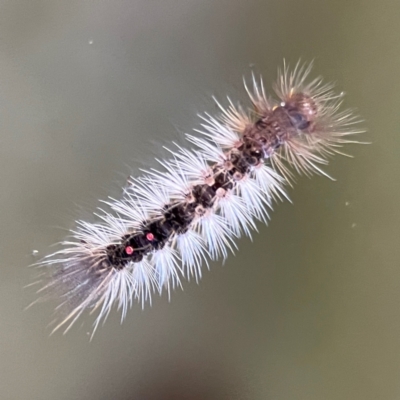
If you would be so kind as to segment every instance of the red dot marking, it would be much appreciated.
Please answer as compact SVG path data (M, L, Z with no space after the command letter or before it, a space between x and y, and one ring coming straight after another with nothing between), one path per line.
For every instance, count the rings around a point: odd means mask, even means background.
M133 254L134 250L135 249L131 246L127 246L125 249L126 254L130 255Z
M150 233L148 233L147 232L146 237L148 241L153 241L154 239L154 234Z

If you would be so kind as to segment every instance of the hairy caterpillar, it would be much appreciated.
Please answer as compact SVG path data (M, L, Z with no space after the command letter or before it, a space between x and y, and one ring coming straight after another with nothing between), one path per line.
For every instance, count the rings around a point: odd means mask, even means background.
M255 220L268 220L267 210L275 199L287 198L283 185L291 183L295 172L308 175L315 173L326 175L320 167L327 164L328 157L338 152L345 143L358 143L346 137L363 131L354 126L360 122L351 110L340 111L343 95L333 93L333 84L324 84L320 77L307 82L312 66L298 63L291 72L286 65L280 70L274 88L278 101L266 95L262 81L253 76L251 89L244 83L253 108L247 110L229 100L227 109L217 102L221 112L217 117L202 115L202 130L197 131L201 136L186 135L187 140L195 149L189 150L177 145L170 149L171 159L160 161L161 170L151 169L138 178L133 178L120 200L110 198L105 202L111 211L100 210L98 224L79 221L70 238L61 243L62 249L42 259L38 266L46 268L46 283L39 291L43 298L55 297L60 301L57 310L60 317L54 331L65 325L67 331L86 309L98 312L94 325L94 332L99 323L107 317L114 304L122 311L122 320L135 299L143 304L151 299L152 293L180 286L182 277L200 279L202 266L209 259L227 258L228 251L235 247L235 241L242 233L249 235L255 227Z

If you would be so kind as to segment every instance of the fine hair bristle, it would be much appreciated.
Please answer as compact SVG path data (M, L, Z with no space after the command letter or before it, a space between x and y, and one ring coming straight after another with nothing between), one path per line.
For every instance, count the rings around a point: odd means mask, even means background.
M42 288L38 291L42 299L53 298L57 299L55 330L63 327L66 332L85 310L97 312L93 332L108 315L114 304L122 311L122 321L135 300L143 305L150 301L153 293L171 292L173 288L181 286L182 279L201 279L203 265L208 265L208 260L225 259L236 247L236 240L243 234L250 236L257 220L267 222L273 201L287 199L285 184L291 184L296 173L309 176L316 173L328 176L323 169L332 155L343 154L340 148L349 143L358 143L348 137L363 131L357 127L360 121L351 110L342 110L343 93L335 94L332 84L323 82L320 77L309 79L312 65L299 63L292 70L284 64L273 87L277 98L267 95L261 78L252 77L250 84L244 83L251 105L248 110L228 99L227 108L216 101L221 113L215 117L207 114L202 116L201 129L196 129L197 135L187 134L186 138L191 149L174 144L169 150L171 159L159 160L160 170L152 169L143 172L141 177L131 179L121 199L110 198L104 202L111 211L101 209L96 213L99 223L78 222L68 239L61 243L61 249L37 263L46 275Z

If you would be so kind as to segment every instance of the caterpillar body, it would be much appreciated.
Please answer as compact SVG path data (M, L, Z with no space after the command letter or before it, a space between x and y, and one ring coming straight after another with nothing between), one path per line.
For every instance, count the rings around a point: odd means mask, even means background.
M307 81L313 64L297 64L292 72L286 65L280 70L274 88L277 100L267 96L261 78L257 80L253 74L251 87L245 85L252 107L248 110L228 99L229 105L225 108L217 102L221 114L216 117L207 114L202 117L202 129L197 131L201 136L186 134L187 141L194 147L191 151L176 144L170 149L171 159L159 161L162 168L145 171L143 176L131 180L121 199L109 199L105 201L110 211L100 210L98 224L79 221L68 239L61 243L61 249L40 261L39 266L46 267L46 282L39 291L43 298L56 297L60 300L56 310L59 317L53 330L64 327L66 332L86 309L97 312L93 333L101 321L106 318L115 303L124 317L135 299L143 305L155 292L170 291L181 284L181 279L200 278L203 266L210 259L226 258L229 250L233 250L241 234L251 235L256 220L266 221L273 200L287 198L284 186L291 183L295 173L310 175L314 173L326 175L321 166L326 165L329 157L340 151L344 144L357 142L348 139L349 135L363 132L356 127L360 121L351 110L341 110L343 93L335 95L332 84L324 84L320 77Z

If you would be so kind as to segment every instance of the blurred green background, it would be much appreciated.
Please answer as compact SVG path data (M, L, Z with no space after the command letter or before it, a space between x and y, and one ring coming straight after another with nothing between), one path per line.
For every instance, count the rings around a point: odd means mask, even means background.
M400 3L396 0L371 1L273 0L115 0L111 1L1 0L0 5L0 210L0 398L5 400L200 399L291 400L400 399L400 223L399 219L400 117ZM245 99L241 79L253 69L262 74L269 88L284 57L290 62L315 59L314 73L337 82L339 91L347 91L346 105L359 109L368 131L362 139L373 144L349 148L355 159L337 157L326 170L338 180L300 178L290 193L293 202L276 205L269 227L261 226L253 241L242 239L237 256L230 256L224 266L215 262L199 284L188 282L168 300L164 295L143 311L136 305L122 326L116 311L89 343L90 318L84 317L66 337L58 333L50 337L47 327L54 305L50 303L22 311L35 297L32 290L23 289L35 276L26 266L35 261L33 249L42 256L51 251L50 245L62 239L75 218L86 218L99 204L97 199L119 194L127 175L141 167L155 166L154 157L165 154L160 148L198 125L197 112L217 112L209 97Z

